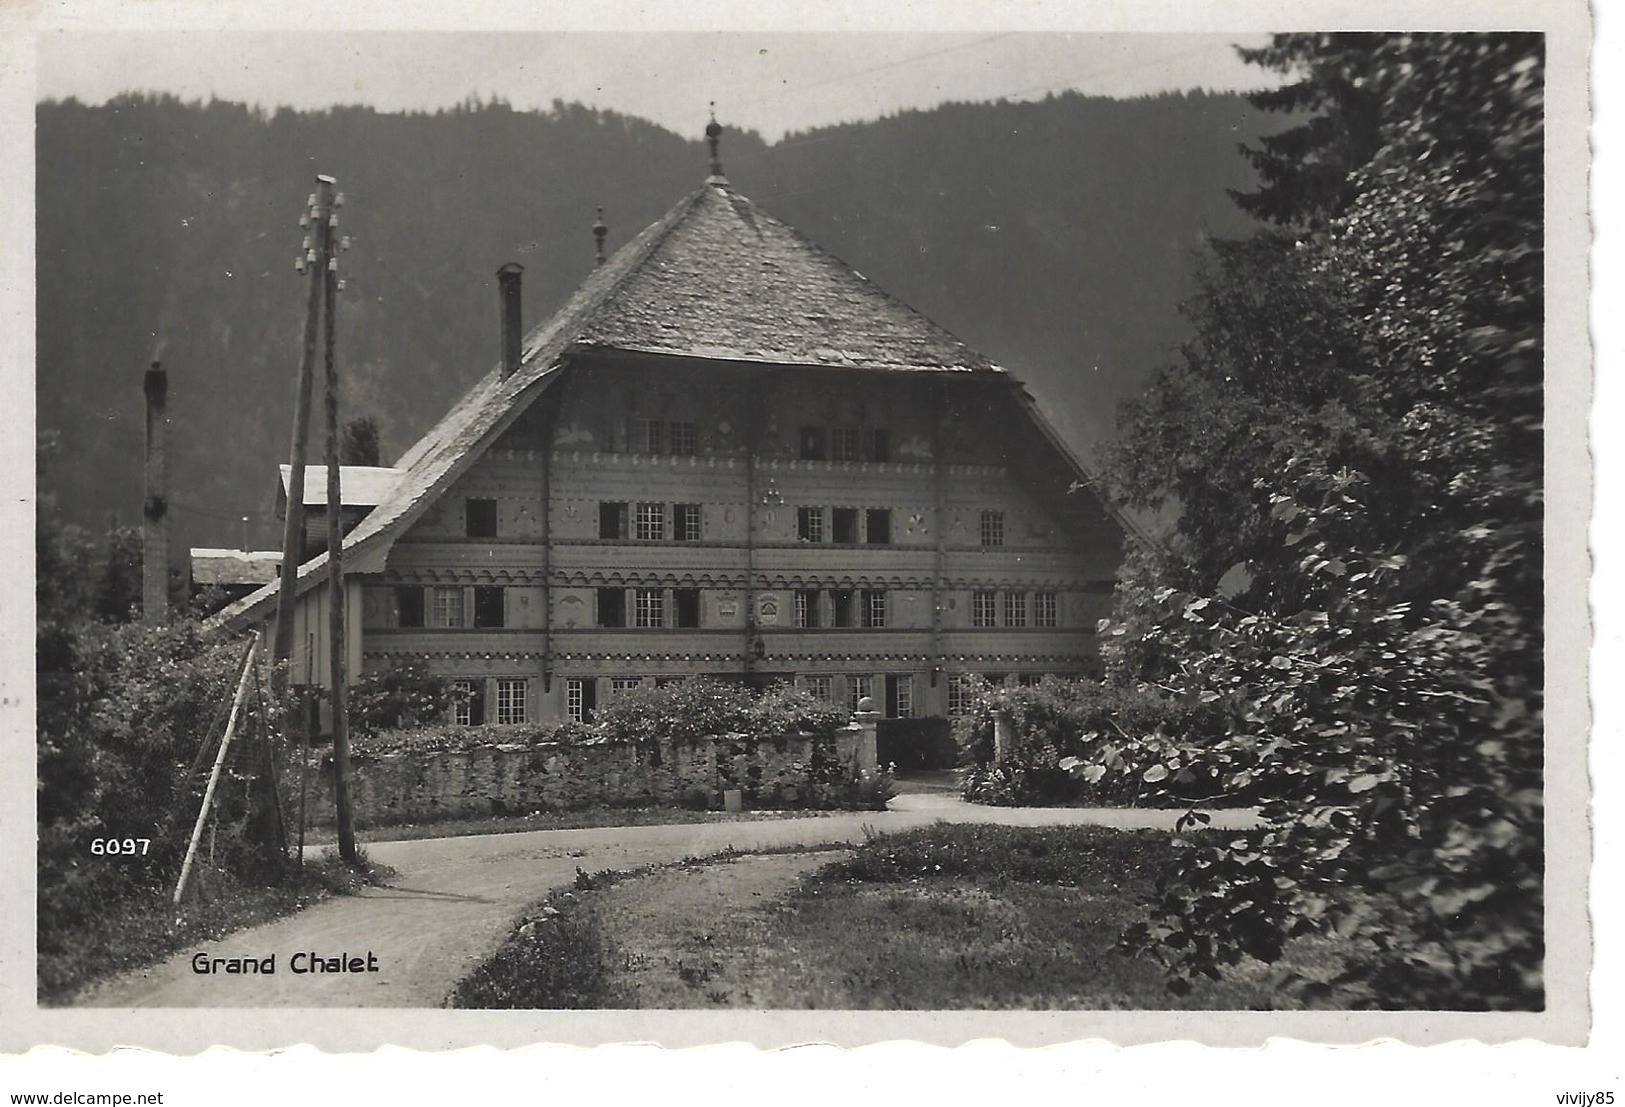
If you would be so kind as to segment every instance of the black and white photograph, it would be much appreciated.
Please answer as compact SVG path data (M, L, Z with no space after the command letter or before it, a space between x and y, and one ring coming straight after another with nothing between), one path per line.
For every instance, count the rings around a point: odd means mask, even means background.
M15 544L33 526L32 750L12 759L33 823L7 823L20 881L6 896L33 960L10 966L9 1044L360 1048L617 1041L621 1015L648 1041L1112 1040L1584 1042L1588 1025L1587 404L1584 9L1556 4L1519 20L1431 29L1126 27L511 29L296 25L59 25L32 35L32 322L32 480Z

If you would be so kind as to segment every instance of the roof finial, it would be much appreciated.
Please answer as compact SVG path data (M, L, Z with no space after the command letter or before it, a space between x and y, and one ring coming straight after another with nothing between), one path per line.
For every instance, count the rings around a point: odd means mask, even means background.
M608 229L603 220L603 209L601 205L597 209L597 219L592 228L596 243L596 264L600 266L604 263L605 259L604 247Z
M718 151L719 140L723 130L722 126L717 122L715 112L715 102L711 101L710 106L711 111L710 120L705 130L710 149L710 174L713 179L723 179L723 170Z

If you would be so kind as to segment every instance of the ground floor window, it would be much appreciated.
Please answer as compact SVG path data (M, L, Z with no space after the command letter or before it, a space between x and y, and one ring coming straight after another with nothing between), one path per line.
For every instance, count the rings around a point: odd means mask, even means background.
M816 698L822 701L832 703L834 702L833 677L829 675L813 675L805 678L807 691Z
M872 696L873 684L873 678L869 676L853 675L847 677L848 689L848 709L854 712L858 710L859 701L866 697Z
M521 724L527 722L527 711L526 707L528 686L528 681L523 679L498 679L497 684L497 723L502 725Z
M641 678L635 677L615 677L610 679L610 689L612 698L618 698L625 693L641 686Z
M886 716L892 718L912 718L914 712L913 695L913 677L909 674L895 674L886 676Z
M485 721L485 681L477 679L459 679L452 682L453 690L459 695L453 709L453 722L458 725L483 725Z
M566 714L570 721L581 723L590 722L595 714L596 706L596 681L591 678L571 678L566 680Z
M947 708L949 717L959 717L969 713L976 679L974 674L962 673L950 676L947 693Z

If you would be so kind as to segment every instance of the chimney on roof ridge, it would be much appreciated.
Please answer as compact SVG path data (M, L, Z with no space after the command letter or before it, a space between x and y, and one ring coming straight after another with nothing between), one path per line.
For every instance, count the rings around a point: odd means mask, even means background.
M501 341L501 379L509 378L520 365L522 346L521 282L523 266L514 262L507 262L497 272L499 283Z
M600 205L597 209L597 219L592 228L596 244L596 264L600 266L604 263L605 259L604 247L608 229L603 220L603 209Z
M711 113L711 118L705 130L710 149L710 182L726 183L719 154L719 140L723 130L722 126L717 122L715 115L715 105L714 101L710 103Z

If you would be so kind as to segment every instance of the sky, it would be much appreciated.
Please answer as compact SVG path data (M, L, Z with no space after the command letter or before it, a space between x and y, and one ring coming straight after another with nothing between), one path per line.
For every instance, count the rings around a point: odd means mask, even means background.
M309 108L356 102L389 111L441 108L473 96L503 98L517 108L545 108L556 98L635 115L688 135L703 127L710 101L723 121L776 142L784 133L959 100L1034 99L1065 90L1120 97L1192 88L1231 90L1258 88L1269 78L1239 60L1233 45L1262 43L1260 34L985 32L750 33L746 32L351 32L178 30L109 32L61 29L40 35L36 76L38 97L101 102L121 92L160 90L189 99L219 98L261 105Z

